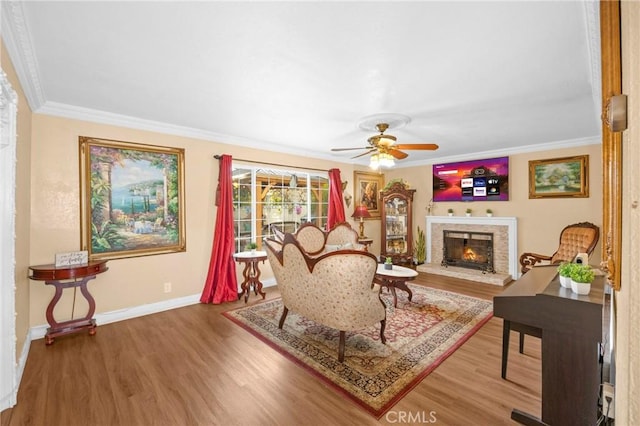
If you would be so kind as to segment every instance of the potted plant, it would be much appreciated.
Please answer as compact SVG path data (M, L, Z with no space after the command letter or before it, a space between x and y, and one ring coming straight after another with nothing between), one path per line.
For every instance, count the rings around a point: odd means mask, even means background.
M589 265L575 264L570 274L571 278L571 287L573 292L579 294L585 295L590 292L591 284L595 278L595 274L593 270Z
M465 212L467 217L470 217L471 216L472 210L471 208L467 208Z
M390 257L386 257L384 264L384 269L391 270L393 266L392 262L392 258Z
M487 217L492 217L493 213L492 209L486 209L486 213Z
M424 232L417 226L417 236L415 246L416 265L417 264L419 265L424 263L426 259L426 240Z
M563 262L558 266L557 271L559 276L559 280L562 287L571 288L571 273L573 268L575 264L571 262Z
M248 242L246 246L246 250L248 250L254 253L257 248L257 244L254 242Z
M448 212L448 216L453 216L454 210L451 208L450 208L446 211Z

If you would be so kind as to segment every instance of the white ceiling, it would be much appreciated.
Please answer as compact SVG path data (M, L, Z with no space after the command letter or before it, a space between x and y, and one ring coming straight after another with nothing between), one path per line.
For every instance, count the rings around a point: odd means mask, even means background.
M367 157L351 160L360 151L330 152L333 147L365 147L367 138L375 133L357 127L362 117L385 113L406 114L411 120L406 126L389 131L402 143L438 143L439 151L411 151L399 166L600 143L600 53L598 3L577 1L367 2L129 2L2 1L2 35L32 109L37 112L127 126L350 163L367 164Z

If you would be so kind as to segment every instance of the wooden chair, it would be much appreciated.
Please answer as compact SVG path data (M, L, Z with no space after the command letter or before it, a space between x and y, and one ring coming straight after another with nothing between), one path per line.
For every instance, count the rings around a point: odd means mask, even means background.
M560 263L564 261L573 261L578 253L586 253L591 255L597 244L599 239L599 228L595 225L589 222L582 222L566 226L561 232L559 240L559 246L555 253L551 255L545 255L527 252L523 253L520 257L521 272L525 273L538 263L547 262L554 264Z
M599 228L595 225L589 222L581 222L566 226L560 233L559 242L559 247L553 255L543 255L535 253L523 253L520 257L521 270L523 274L530 270L535 265L542 262L548 262L551 264L558 264L564 261L573 261L578 253L586 253L591 255L597 244L599 239ZM510 331L515 331L519 333L519 352L523 354L524 346L524 336L529 335L540 338L542 331L537 328L514 322L505 321L503 328L502 364L501 377L505 380L506 374L508 357L509 339Z

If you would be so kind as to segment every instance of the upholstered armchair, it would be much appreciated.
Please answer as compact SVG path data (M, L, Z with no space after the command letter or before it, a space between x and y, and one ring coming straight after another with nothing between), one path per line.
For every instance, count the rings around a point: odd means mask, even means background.
M346 331L359 330L380 323L380 341L386 343L384 332L386 321L386 308L380 297L380 287L373 280L377 267L377 260L372 254L358 250L339 250L326 253L314 258L305 253L299 241L291 234L286 234L282 244L274 240L266 240L265 249L283 301L284 308L279 323L279 328L283 328L288 312L292 311L318 323L339 331L338 361L344 362Z
M548 255L527 252L522 254L519 259L522 273L526 273L530 269L537 264L543 262L552 264L556 264L565 261L573 261L578 253L586 253L591 255L596 246L599 239L599 228L595 225L589 222L582 222L566 226L561 232L559 240L559 246L555 253Z
M311 256L317 256L326 252L333 251L340 249L354 249L363 250L364 246L358 243L358 234L349 223L343 222L335 225L330 231L326 232L312 223L306 223L301 226L294 235L304 251Z

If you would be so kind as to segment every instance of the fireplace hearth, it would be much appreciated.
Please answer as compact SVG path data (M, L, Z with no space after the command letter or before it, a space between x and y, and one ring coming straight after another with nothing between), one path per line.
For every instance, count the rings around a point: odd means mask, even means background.
M483 274L488 272L495 273L493 261L493 233L467 231L443 230L443 255L441 265L445 267L454 266L481 270Z

